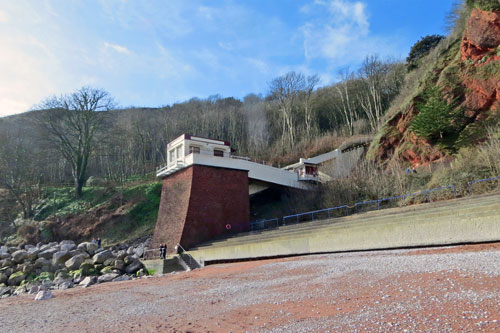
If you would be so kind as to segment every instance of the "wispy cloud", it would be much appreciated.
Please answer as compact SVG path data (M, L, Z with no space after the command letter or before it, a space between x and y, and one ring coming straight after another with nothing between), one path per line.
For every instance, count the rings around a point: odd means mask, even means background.
M126 54L128 55L131 54L131 51L124 46L123 46L116 44L105 42L104 43L104 47L107 49L111 49L119 53Z

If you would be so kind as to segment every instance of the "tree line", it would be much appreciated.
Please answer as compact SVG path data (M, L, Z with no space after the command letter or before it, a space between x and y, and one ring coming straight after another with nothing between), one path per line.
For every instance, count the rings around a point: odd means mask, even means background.
M31 217L33 203L40 195L40 188L48 184L73 184L76 198L81 195L83 187L90 176L100 177L119 185L132 176L147 175L166 162L166 144L182 133L186 133L230 141L236 154L264 160L275 154L284 155L302 145L325 135L344 136L365 133L375 133L386 110L403 85L406 69L404 63L369 56L357 71L343 70L338 73L338 82L318 89L320 81L317 75L307 76L301 73L290 72L271 80L266 96L249 94L241 100L231 97L211 96L205 99L194 98L185 102L157 108L118 108L110 95L102 89L84 87L71 94L51 97L41 102L34 111L0 119L0 187L7 188L20 203L25 217Z

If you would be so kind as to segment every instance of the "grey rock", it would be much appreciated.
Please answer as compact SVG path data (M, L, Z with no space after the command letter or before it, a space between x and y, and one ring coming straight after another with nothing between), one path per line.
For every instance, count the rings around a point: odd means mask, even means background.
M70 270L74 270L79 269L82 264L85 260L85 255L82 254L78 254L74 256L66 261L65 264L66 268Z
M126 251L122 250L121 250L117 252L116 258L120 260L124 260L124 259L127 255Z
M65 290L73 287L73 282L71 280L67 280L58 284L57 287L60 290Z
M0 252L0 260L6 259L10 259L11 258L11 254L7 252L3 253L5 252Z
M5 283L7 282L8 278L8 277L4 272L0 272L0 284Z
M116 259L114 262L114 268L115 268L119 270L124 271L126 266L124 261L119 259Z
M125 270L127 274L131 274L135 273L142 268L143 268L143 263L138 260L136 260L136 261L132 263L127 266L126 266Z
M8 247L4 246L0 246L0 254L5 253L9 253L9 251Z
M71 256L69 252L65 251L61 251L54 253L54 254L52 258L52 263L53 265L64 264Z
M93 255L98 249L98 247L96 243L88 242L87 242L86 246L87 252L91 255Z
M112 258L113 256L112 252L108 250L104 250L104 251L98 253L93 256L93 263L95 264L99 264L103 263L108 259Z
M134 252L134 248L133 247L129 247L126 252L128 255L132 255L136 252Z
M138 260L134 257L130 255L128 255L123 259L125 263L126 264L128 265Z
M33 286L29 289L28 293L31 294L35 294L39 292L40 290L40 286L36 285L34 286Z
M7 283L9 286L13 286L18 285L26 278L26 275L21 272L17 272L17 273L10 275L8 280Z
M65 244L61 244L60 247L61 251L66 251L68 252L73 250L76 249L76 245L73 243L63 243Z
M89 277L85 277L79 284L79 286L87 287L96 283L97 282L97 278L94 276L87 276Z
M28 274L32 272L34 268L34 265L28 262L27 262L20 266L22 272L26 274Z
M144 254L144 247L145 246L141 245L137 247L134 252L135 252L135 253L139 258L143 256Z
M35 261L34 266L36 268L40 268L48 266L52 265L51 264L51 262L49 260L42 257L43 258L39 258Z
M40 250L42 251L38 253L38 257L41 258L48 259L46 260L50 260L52 259L54 254L58 252L58 248L54 247L52 247L44 250Z
M17 288L16 288L14 292L13 291L13 295L18 295L22 294L26 292L26 288L25 286L21 286Z
M126 281L131 280L131 279L128 275L124 274L123 274L112 280L113 282Z
M23 262L28 256L28 252L24 250L18 250L12 254L12 258L14 262L18 263L18 264Z
M38 256L39 250L36 248L30 248L28 251L28 253L27 260L32 261L36 260Z
M53 297L52 293L48 290L43 290L38 292L35 298L36 301L45 300L53 298Z
M8 287L0 287L0 297L3 297L5 295L11 295L12 293L12 289Z
M113 256L112 258L106 259L103 264L105 265L103 266L114 266L115 260L115 259Z
M108 273L98 277L98 279L97 279L99 283L103 283L112 281L119 276L119 274L113 273Z
M14 262L12 260L8 259L5 259L0 261L0 266L1 268L14 266Z

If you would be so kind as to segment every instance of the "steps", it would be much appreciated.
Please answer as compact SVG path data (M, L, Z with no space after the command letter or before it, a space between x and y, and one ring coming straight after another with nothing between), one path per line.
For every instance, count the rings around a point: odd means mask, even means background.
M319 220L284 226L275 229L242 233L229 238L205 243L188 251L197 260L207 262L218 260L228 260L340 251L363 250L402 247L439 245L500 240L500 193L492 194L397 208L385 209L338 218Z

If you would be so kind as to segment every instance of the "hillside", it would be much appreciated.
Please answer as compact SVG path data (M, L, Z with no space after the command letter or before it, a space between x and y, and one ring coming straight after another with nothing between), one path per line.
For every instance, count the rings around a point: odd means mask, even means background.
M375 160L390 164L400 161L408 162L414 166L420 166L441 160L447 156L452 156L462 149L485 141L488 135L488 130L499 123L500 115L500 9L496 1L467 1L468 7L463 9L454 31L421 61L420 67L407 75L405 86L386 115L386 120L370 148L369 156ZM424 115L425 110L431 110L434 114ZM438 111L449 108L447 113ZM423 124L426 128L418 128ZM493 9L497 11L487 11Z

